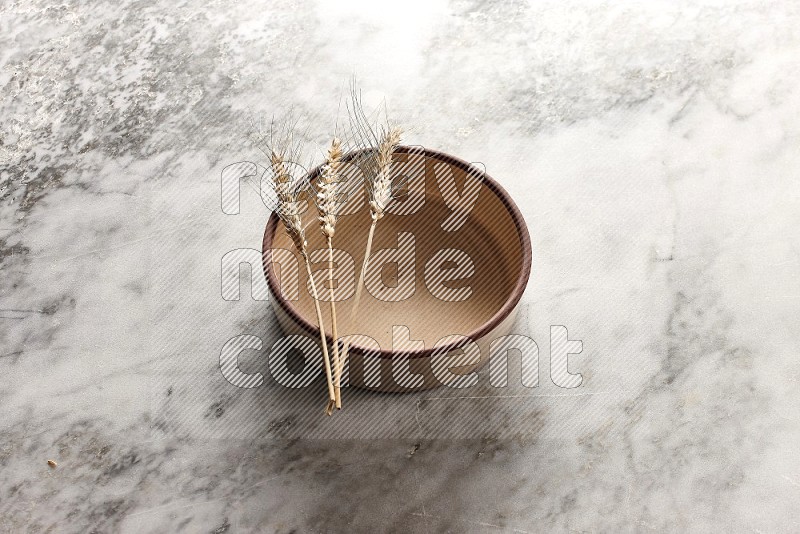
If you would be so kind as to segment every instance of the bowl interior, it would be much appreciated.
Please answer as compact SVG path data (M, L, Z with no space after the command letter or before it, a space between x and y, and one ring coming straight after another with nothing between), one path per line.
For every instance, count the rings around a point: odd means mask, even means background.
M354 286L362 265L371 219L362 188L351 197L337 223L333 245L336 250L335 289L339 335L362 334L375 339L384 351L392 349L392 326L407 326L411 340L422 340L428 349L445 336L457 334L473 337L511 311L526 283L530 264L527 234L516 207L499 187L478 168L436 152L405 148L395 155L395 173L406 176L406 184L390 213L378 221L374 237L368 278L371 282L363 292L357 316L351 319ZM316 209L312 204L304 215L314 277L323 299L329 300L327 246L316 221ZM299 299L288 300L272 291L283 307L312 325L317 325L312 297L306 289L308 277L301 263ZM277 224L271 240L265 235L265 244L275 249L294 250L282 224ZM268 263L267 272L279 284L285 283L274 263ZM326 331L330 334L330 304L321 302ZM466 201L457 208L458 196L470 195L478 195L472 206Z

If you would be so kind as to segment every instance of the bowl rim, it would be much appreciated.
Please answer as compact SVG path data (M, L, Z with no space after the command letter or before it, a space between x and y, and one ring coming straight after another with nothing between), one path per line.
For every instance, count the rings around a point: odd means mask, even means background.
M492 331L511 314L519 302L526 288L530 276L532 260L532 252L529 232L521 212L506 190L486 172L459 158L442 152L417 146L401 145L396 148L397 153L421 152L427 157L431 157L459 168L467 172L481 172L485 186L489 188L503 204L511 216L521 243L522 253L522 267L511 294L504 304L485 322L476 329L463 336L472 341L477 341ZM273 212L267 222L262 243L262 268L266 277L272 300L279 305L284 312L307 333L319 338L319 327L302 316L282 295L275 271L268 259L267 251L272 250L272 243L279 221L277 214ZM435 349L431 346L421 350L402 350L398 351L382 348L378 351L356 344L349 345L349 351L362 355L367 354L381 358L429 358L435 350L440 351L444 354L464 346L468 341L463 340L450 343ZM308 177L311 181L319 175L322 164L309 171ZM343 159L348 160L363 151L359 150L347 153ZM326 333L326 341L331 345L333 341L331 333Z

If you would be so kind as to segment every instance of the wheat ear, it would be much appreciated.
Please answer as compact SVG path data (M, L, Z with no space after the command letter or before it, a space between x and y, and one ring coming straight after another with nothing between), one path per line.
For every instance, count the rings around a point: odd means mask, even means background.
M365 254L355 292L354 300L350 315L351 323L355 324L355 320L359 309L362 291L365 284L365 277L369 264L369 260L375 232L378 222L384 215L385 210L392 198L392 184L391 171L392 155L400 142L402 132L401 128L392 128L383 135L375 156L375 172L367 177L366 185L369 198L369 205L372 219L369 230ZM350 343L348 339L343 348L340 366L344 365L348 356Z
M334 138L328 151L326 162L321 172L319 190L317 194L317 203L319 214L318 218L322 233L326 237L328 249L331 318L332 326L333 348L334 382L334 401L332 406L330 402L325 412L330 414L334 405L337 409L341 409L341 378L342 366L339 359L338 340L338 332L333 279L333 250L332 241L334 236L337 219L337 189L338 175L342 154L341 140Z
M274 188L278 201L276 212L283 223L287 232L304 261L311 285L312 292L319 329L329 396L329 403L336 400L331 373L331 368L318 294L311 269L310 260L308 256L307 243L300 213L300 205L294 181L287 170L282 156L272 151L271 158L272 168L275 176Z
M399 144L401 136L401 128L392 128L382 137L376 157L376 171L374 175L368 178L369 203L371 214L373 221L377 221L384 216L384 212L392 197L392 186L391 167L392 155Z

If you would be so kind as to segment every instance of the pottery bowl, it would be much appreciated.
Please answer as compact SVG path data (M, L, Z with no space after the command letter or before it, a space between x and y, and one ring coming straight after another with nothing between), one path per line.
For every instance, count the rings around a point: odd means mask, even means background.
M334 238L333 296L337 309L338 339L350 341L345 379L349 385L380 391L416 391L444 385L461 386L477 378L472 372L488 361L491 342L509 333L530 274L531 256L529 233L519 210L504 189L488 176L481 165L471 164L449 155L419 147L399 147L393 157L393 174L397 187L395 200L377 224L360 304L354 318L352 314L355 287L361 270L371 219L362 184L343 198ZM304 335L319 342L319 330L304 264L275 213L268 220L263 241L263 266L277 320L287 335ZM303 215L311 261L329 345L331 341L330 288L327 245L316 220L316 208L311 202ZM345 158L342 175L354 176L361 172L354 153ZM320 168L309 173L311 184L318 180Z

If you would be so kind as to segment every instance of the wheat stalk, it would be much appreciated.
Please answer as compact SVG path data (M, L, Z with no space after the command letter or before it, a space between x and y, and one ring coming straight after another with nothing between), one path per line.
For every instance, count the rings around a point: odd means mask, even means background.
M373 161L368 163L366 167L371 170L366 177L366 187L368 194L370 211L372 220L369 229L365 253L356 287L354 301L351 310L351 323L355 324L355 320L359 309L362 291L365 284L365 277L368 267L374 236L378 221L382 218L387 207L393 198L394 186L391 174L392 155L399 145L402 132L400 128L395 127L384 131L376 152L372 156ZM338 371L340 375L349 353L349 339L344 345Z
M356 289L352 314L354 318L359 305L372 246L373 238L377 223L384 215L385 210L392 198L391 158L400 141L401 132L400 128L393 128L383 135L375 157L375 166L376 172L367 177L366 185L369 197L369 204L372 220L369 231L365 255Z
M341 162L342 152L341 142L338 138L334 137L321 172L317 197L318 218L321 230L327 241L329 266L330 300L333 344L334 384L334 400L332 405L329 401L326 411L330 416L334 405L337 409L341 409L341 375L343 367L339 359L338 342L338 332L333 279L333 250L332 241L334 236L337 219L337 191L338 173Z
M287 232L304 261L311 286L320 335L329 396L329 402L325 412L330 416L330 404L336 400L331 371L331 365L327 345L317 289L313 277L301 215L301 204L298 198L297 182L288 171L283 156L272 150L270 159L274 176L274 189L278 202L276 212L283 223Z

